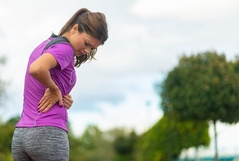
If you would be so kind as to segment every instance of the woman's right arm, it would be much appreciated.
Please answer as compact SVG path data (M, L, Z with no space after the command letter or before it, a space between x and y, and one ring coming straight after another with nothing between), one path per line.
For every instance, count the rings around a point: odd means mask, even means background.
M42 55L31 64L29 68L29 73L38 81L45 86L47 90L46 90L44 95L42 99L40 100L38 110L41 111L46 112L57 102L59 102L59 105L62 106L63 104L61 91L52 79L50 75L50 74L49 70L57 66L57 62L55 58L52 54L48 53L46 53Z

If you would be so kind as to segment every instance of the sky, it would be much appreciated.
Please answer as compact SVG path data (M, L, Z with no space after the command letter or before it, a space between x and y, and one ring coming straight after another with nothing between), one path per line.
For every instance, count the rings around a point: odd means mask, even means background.
M7 96L4 108L0 108L0 113L4 120L20 114L22 110L24 75L29 55L36 46L50 36L52 32L57 34L66 21L79 9L84 7L96 12L103 12L108 20L109 38L104 45L99 47L95 61L83 64L77 71L77 83L71 94L74 100L72 107L68 112L70 123L76 135L80 135L88 125L96 125L104 131L116 127L124 127L128 129L135 129L139 134L144 132L161 118L160 99L154 88L155 83L161 82L170 70L177 65L179 58L182 54L189 55L212 50L226 55L227 59L234 59L239 53L238 47L239 37L239 9L239 1L235 0L155 0L123 0L119 1L101 0L82 1L72 0L20 0L0 0L0 56L6 56L8 63L4 66L0 66L0 78L11 83L7 87ZM225 154L239 154L239 142L237 138L239 134L239 125L227 125L218 123L218 137L219 151ZM200 150L201 154L210 155L214 146L213 139L210 148ZM212 127L209 134L213 135Z

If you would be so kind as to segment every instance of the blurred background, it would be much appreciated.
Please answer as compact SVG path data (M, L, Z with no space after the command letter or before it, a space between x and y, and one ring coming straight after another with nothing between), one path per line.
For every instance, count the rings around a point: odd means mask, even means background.
M140 138L156 125L164 115L161 105L161 96L154 86L164 81L170 71L177 66L182 55L189 56L208 51L212 51L218 54L224 54L228 61L234 61L238 55L239 1L233 0L179 0L146 0L124 0L118 1L100 0L82 1L70 0L36 0L32 1L26 0L17 1L13 0L0 0L0 120L1 126L0 138L4 137L4 128L8 129L7 123L15 123L22 110L24 77L26 67L29 55L37 45L50 36L52 32L57 34L66 21L80 8L87 8L92 11L103 12L107 17L109 33L109 38L104 45L99 47L95 61L83 64L77 71L77 83L71 94L74 100L74 104L68 112L71 130L70 135L71 141L85 146L78 146L74 148L71 160L90 161L116 160L133 161L131 156L135 137ZM232 124L222 123L218 120L217 124L218 140L218 151L221 156L239 156L239 126L236 121ZM85 139L96 134L102 135L108 141L99 143L100 139L97 145L111 146L112 154L103 159L107 153L91 150L95 146L86 148L91 143L85 143ZM213 124L209 121L209 127L208 132L211 139L209 146L200 146L197 155L204 157L213 157L215 153L215 146ZM195 158L195 148L179 151L181 158ZM0 151L0 160L10 160L9 151ZM134 141L131 145L119 145L119 143L132 143L128 140ZM0 147L7 149L4 143L0 141ZM76 154L86 154L82 158ZM95 155L101 157L93 159Z

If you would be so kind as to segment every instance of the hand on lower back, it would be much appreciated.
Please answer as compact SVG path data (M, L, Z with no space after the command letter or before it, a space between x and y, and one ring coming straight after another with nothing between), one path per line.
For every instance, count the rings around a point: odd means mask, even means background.
M53 91L48 88L47 88L42 98L39 103L38 107L38 111L41 112L46 113L54 104L58 102L60 107L61 106L63 105L62 95L60 90L55 90Z

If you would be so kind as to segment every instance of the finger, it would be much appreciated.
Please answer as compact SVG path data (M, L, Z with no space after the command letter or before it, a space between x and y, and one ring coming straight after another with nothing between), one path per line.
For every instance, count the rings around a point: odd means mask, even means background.
M65 106L65 108L66 106L68 110L69 104L67 101L63 100L63 102Z
M40 105L44 99L44 98L43 96L39 102Z
M40 112L44 110L45 108L46 110L47 105L43 105L39 108L38 109L39 113Z
M47 106L46 107L42 112L45 113L50 110L50 108L54 105L50 104Z
M68 102L66 103L65 104L66 108L69 109L70 109L70 108L72 104Z
M73 100L71 99L68 98L70 97L65 97L64 96L63 101L67 109L69 109L72 105Z
M70 105L69 104L65 104L66 109L70 109Z
M40 103L39 101L38 110L39 111L41 111L46 108L49 103L46 99L43 99Z
M62 107L63 105L63 100L61 99L59 99L59 106Z
M45 100L43 104L43 102L39 105L38 109L39 113L40 111L44 111L47 107L48 108L49 105L50 107L54 105L53 104L46 101Z
M65 100L70 103L72 104L73 103L73 99L72 99L71 95L67 95L69 96L65 97Z
M71 102L69 98L64 97L63 100L64 103L70 104L70 102Z
M64 96L63 98L63 102L69 102L69 98L70 99L68 96Z
M67 100L64 101L63 99L65 107L68 109L70 109L72 105L72 103L71 103Z

